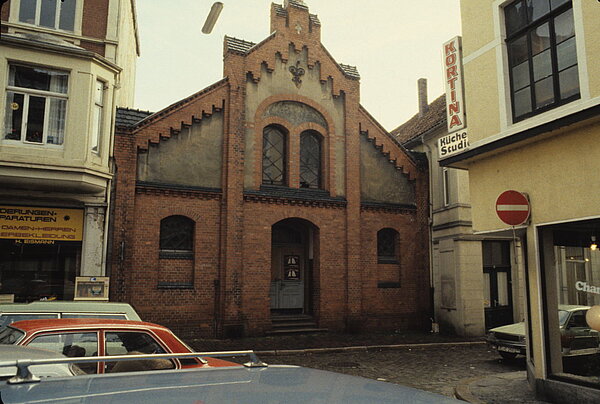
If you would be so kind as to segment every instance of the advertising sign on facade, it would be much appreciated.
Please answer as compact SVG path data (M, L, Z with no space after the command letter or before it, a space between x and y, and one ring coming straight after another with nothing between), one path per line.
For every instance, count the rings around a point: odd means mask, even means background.
M464 100L464 90L462 64L462 48L461 37L455 37L443 45L446 99L446 107L448 132L453 133L466 127L466 120Z
M469 145L467 131L466 129L460 131L443 136L438 139L438 153L440 159L445 158L462 151L468 148Z
M84 209L65 209L41 207L13 206L8 206L0 205L0 239L5 239L22 240L26 243L31 242L50 241L48 242L61 241L81 241L83 237L83 225Z
M109 296L108 294L109 290L109 282L110 278L101 276L95 277L76 277L74 300L108 300Z

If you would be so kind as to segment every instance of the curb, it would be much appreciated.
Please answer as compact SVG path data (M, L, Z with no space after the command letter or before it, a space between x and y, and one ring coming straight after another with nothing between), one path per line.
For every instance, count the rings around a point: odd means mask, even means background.
M312 354L329 353L335 353L367 351L380 350L392 350L409 348L425 348L451 346L473 346L485 344L487 343L484 341L474 341L470 342L452 342L430 343L405 344L383 345L354 346L346 347L320 348L295 349L285 350L274 350L254 351L258 355L267 356Z
M460 400L468 402L472 404L486 404L485 402L480 400L474 396L471 392L469 385L474 382L485 377L476 377L472 378L461 380L459 384L455 387L454 392L456 398Z

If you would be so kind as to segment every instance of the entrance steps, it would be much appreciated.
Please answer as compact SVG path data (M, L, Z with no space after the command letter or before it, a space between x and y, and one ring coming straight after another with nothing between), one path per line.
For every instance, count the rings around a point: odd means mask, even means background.
M272 314L272 330L266 333L269 335L278 335L301 334L327 332L328 330L323 328L319 328L317 324L312 316L303 314L292 314L282 315Z

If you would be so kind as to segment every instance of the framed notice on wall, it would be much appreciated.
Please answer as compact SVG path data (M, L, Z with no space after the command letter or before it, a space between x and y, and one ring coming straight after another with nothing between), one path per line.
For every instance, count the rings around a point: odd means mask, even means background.
M84 276L80 277L76 277L74 300L102 300L107 301L109 298L109 277L87 277Z

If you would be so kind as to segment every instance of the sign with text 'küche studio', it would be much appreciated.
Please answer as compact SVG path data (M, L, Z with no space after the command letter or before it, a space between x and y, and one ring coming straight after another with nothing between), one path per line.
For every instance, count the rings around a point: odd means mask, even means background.
M0 239L10 239L27 241L81 241L83 236L84 209L67 209L43 207L13 206L0 205Z
M461 37L457 36L443 45L444 74L446 94L446 107L448 135L443 136L438 139L438 150L439 158L442 159L463 151L467 149L469 145L468 136L466 126L466 118L464 98L464 89L462 59L462 48Z

